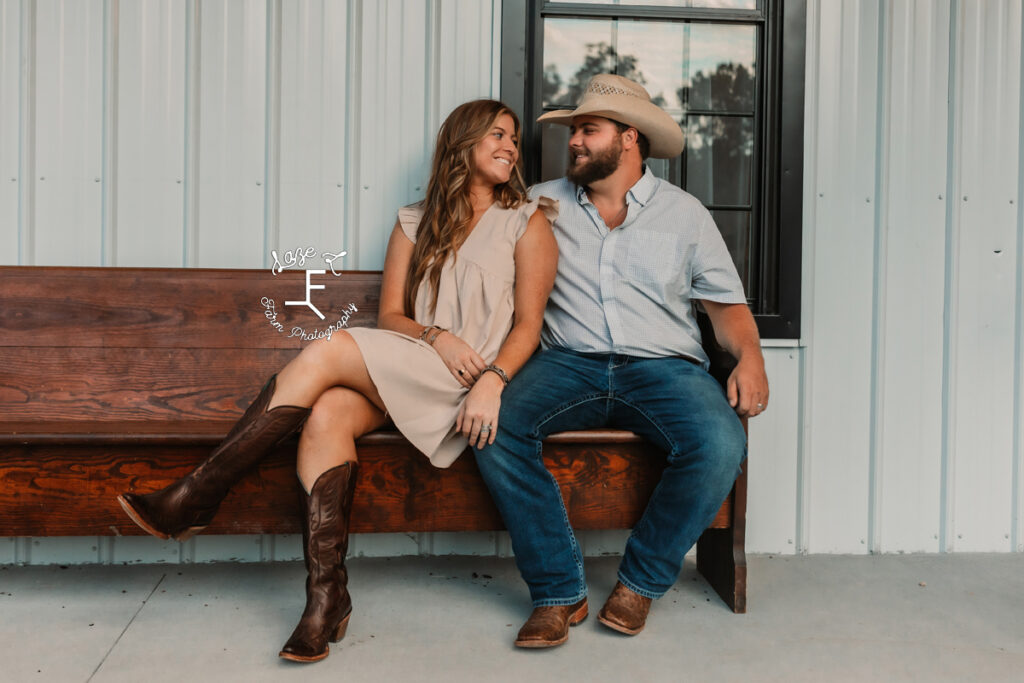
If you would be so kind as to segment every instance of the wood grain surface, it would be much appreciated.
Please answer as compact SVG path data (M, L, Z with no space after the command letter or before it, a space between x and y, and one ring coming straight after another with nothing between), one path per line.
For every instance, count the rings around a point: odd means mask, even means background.
M188 472L206 456L210 446L66 445L5 445L0 450L0 535L66 536L79 535L136 535L142 533L124 514L115 499L120 492L154 492ZM361 465L353 512L352 532L373 532L495 530L504 528L476 467L471 451L466 452L448 469L436 469L397 433L389 438L365 439L359 446ZM616 445L613 450L596 444L550 443L546 445L546 463L561 486L572 524L579 529L631 528L639 518L664 466L664 457L641 442ZM294 459L295 440L286 443L231 491L207 534L292 533L300 531ZM726 500L713 526L724 527L731 524L731 502Z

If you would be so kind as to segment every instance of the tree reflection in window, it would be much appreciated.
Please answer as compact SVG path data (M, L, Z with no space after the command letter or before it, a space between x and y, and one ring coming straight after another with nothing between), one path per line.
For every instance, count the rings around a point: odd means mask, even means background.
M542 98L545 105L554 104L575 107L582 96L585 86L594 75L605 73L615 73L647 86L647 80L638 67L638 59L631 55L618 55L614 47L604 42L586 44L587 51L582 64L566 87L556 64L548 64L543 71ZM652 101L662 107L666 104L664 97L660 95L652 95Z

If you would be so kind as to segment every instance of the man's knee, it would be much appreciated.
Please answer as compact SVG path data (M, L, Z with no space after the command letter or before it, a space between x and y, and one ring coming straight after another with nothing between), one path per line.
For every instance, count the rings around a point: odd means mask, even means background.
M678 441L675 451L669 454L669 465L684 466L696 462L709 476L729 478L735 478L747 453L747 441L745 432L739 419L731 409L720 414L714 414L700 423L696 432L689 438Z
M741 465L747 454L747 439L741 423L735 415L731 414L710 422L707 426L704 441L705 446L703 450L709 466L714 469L718 476L730 482L739 474Z
M731 410L729 413L719 416L708 425L708 438L712 442L714 450L723 454L738 458L737 463L745 456L747 437L740 420Z

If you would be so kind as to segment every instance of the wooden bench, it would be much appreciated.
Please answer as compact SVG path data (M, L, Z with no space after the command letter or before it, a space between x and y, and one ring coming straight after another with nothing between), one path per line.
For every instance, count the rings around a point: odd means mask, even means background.
M309 336L332 325L375 326L381 273L360 271L312 276L325 289L313 291L309 298L327 317L322 321L306 306L285 306L284 302L305 299L306 272L292 269L275 275L268 270L0 266L0 536L141 535L114 500L121 491L152 492L189 471L222 439L270 374L278 370L308 342L290 334L298 326ZM352 532L412 532L498 530L504 528L468 450L450 469L436 470L396 431L379 431L358 440L362 469L354 503ZM630 431L595 430L554 434L545 443L545 460L562 488L571 521L577 529L627 529L635 525L664 466L664 459ZM208 534L291 533L299 532L293 437L229 494ZM744 550L746 479L745 472L698 544L698 569L735 612L745 612L746 568ZM267 300L271 298L279 329L273 326Z

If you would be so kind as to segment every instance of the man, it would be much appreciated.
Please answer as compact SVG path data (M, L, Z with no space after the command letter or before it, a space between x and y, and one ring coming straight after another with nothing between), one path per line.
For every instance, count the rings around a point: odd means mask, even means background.
M541 458L541 440L553 432L608 426L629 429L667 452L668 466L626 545L615 588L597 617L602 624L630 636L642 631L651 604L675 583L688 550L713 519L746 457L745 435L738 417L759 415L768 403L768 388L757 330L732 260L709 212L691 194L655 177L643 162L646 157L671 158L681 154L684 140L677 122L653 103L644 87L616 75L596 75L589 83L576 110L549 112L538 120L570 126L567 177L532 187L531 197L547 196L559 201L559 215L553 224L560 254L556 281L545 314L541 348L504 391L495 442L475 450L479 467L510 532L517 565L531 592L534 610L514 641L519 647L552 647L567 641L569 628L588 614L582 558L557 485ZM690 302L700 300L710 316L717 339L739 360L724 392L710 374Z

